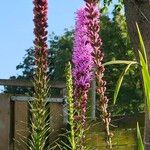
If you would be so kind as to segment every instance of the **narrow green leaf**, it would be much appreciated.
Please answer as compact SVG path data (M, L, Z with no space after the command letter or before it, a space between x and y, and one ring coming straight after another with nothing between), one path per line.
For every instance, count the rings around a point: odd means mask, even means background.
M136 22L136 25L138 33L140 44L140 49L139 54L140 64L142 67L141 71L142 71L143 82L144 86L144 90L146 98L147 105L148 115L150 119L150 78L148 64L146 52L144 44L140 30L138 25Z
M143 40L139 27L137 23L136 24L136 25L138 33L140 44L140 48L142 49L140 49L143 57L145 61L146 65L148 65L147 57L145 48Z
M146 98L147 104L147 108L149 116L150 118L150 77L148 69L148 67L141 52L139 50L139 53L140 63L142 67L141 71L142 69L142 74L144 85L144 90Z
M141 135L139 125L137 121L137 140L138 146L138 150L144 150L144 147Z
M129 63L125 69L123 71L120 76L118 80L115 88L114 95L113 103L115 104L117 99L118 94L123 80L125 75L129 69L132 64L136 64L132 62L133 63Z
M128 65L132 63L133 64L137 64L137 62L136 61L132 61L120 60L116 60L114 61L110 61L103 64L104 66L109 65L122 64L127 64Z

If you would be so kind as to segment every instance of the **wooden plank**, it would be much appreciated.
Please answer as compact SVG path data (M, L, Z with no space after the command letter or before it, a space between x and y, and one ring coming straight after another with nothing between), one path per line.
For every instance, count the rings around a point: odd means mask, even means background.
M14 150L22 150L20 149L24 150L28 148L26 146L27 142L27 138L29 133L28 122L28 103L26 102L22 102L16 101L18 102L15 102L15 128L14 137L15 135L14 140L15 138L14 146Z
M25 96L11 96L11 100L14 101L20 101L25 102L34 100L33 99L33 97ZM63 103L65 99L66 98L47 98L46 100L47 102L56 103Z
M63 105L60 103L51 103L49 104L50 108L50 122L52 133L51 132L51 137L50 139L51 143L55 140L53 139L57 139L59 134L60 134L60 128L61 130L64 126L63 121L64 118L63 113Z
M25 87L33 87L33 85L31 81L26 80L12 79L0 79L0 85L6 86L10 86ZM65 83L61 82L51 82L50 85L52 88L65 88L66 87Z
M10 102L10 137L9 135L10 139L10 150L14 150L14 142L15 128L15 121L14 123L15 117L15 102L10 100L10 96L9 98Z
M2 95L1 93L0 98L0 150L9 150L10 142L9 144L10 140L9 142L10 128L10 95Z

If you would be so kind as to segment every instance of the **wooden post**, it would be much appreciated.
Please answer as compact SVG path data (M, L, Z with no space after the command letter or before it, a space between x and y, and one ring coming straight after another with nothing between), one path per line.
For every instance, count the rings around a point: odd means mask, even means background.
M28 102L18 101L16 101L15 104L15 133L14 131L15 137L14 137L15 139L14 150L19 149L27 149L26 145L27 143L28 131L29 133L28 124Z
M10 150L10 137L9 139L10 135L10 96L8 93L7 95L1 94L0 97L0 150Z

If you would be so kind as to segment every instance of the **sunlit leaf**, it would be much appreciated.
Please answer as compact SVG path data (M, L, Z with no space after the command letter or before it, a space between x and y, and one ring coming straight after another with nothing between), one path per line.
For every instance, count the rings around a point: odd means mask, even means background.
M140 49L139 54L140 64L142 67L141 72L142 70L142 74L144 87L145 97L146 95L147 108L149 116L150 118L150 77L148 68L148 64L146 52L144 44L141 33L140 34L140 30L137 23L136 24L138 33L140 44Z
M137 121L137 138L138 150L144 150L144 147L141 135L139 125Z
M142 67L141 71L142 69L142 74L144 85L144 90L146 98L147 104L147 108L149 116L150 116L150 77L147 64L146 63L141 52L139 50L139 53L140 63Z
M126 65L133 64L137 64L137 62L136 61L132 61L120 60L113 60L115 61L110 61L103 64L105 66L109 65L122 64L128 64Z
M135 62L130 62L123 71L120 76L118 80L115 88L114 95L113 103L115 104L117 99L120 88L125 75L129 69L132 64L135 64Z
M140 43L140 47L141 49L140 50L144 59L146 63L146 65L148 65L147 61L148 63L147 58L147 57L145 48L143 40L139 27L137 23L136 24L136 25L138 33Z

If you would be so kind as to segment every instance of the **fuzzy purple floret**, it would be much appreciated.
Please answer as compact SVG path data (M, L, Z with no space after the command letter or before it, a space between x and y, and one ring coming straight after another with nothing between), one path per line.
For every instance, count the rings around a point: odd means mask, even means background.
M91 54L93 50L93 49L89 43L86 41L89 41L87 34L87 29L86 25L87 21L85 11L83 8L79 10L78 9L77 14L76 23L74 39L73 58L72 56L73 66L73 75L74 81L75 91L84 90L82 91L88 90L88 89L90 86L90 82L92 78L92 70L91 72L93 65L93 59Z

